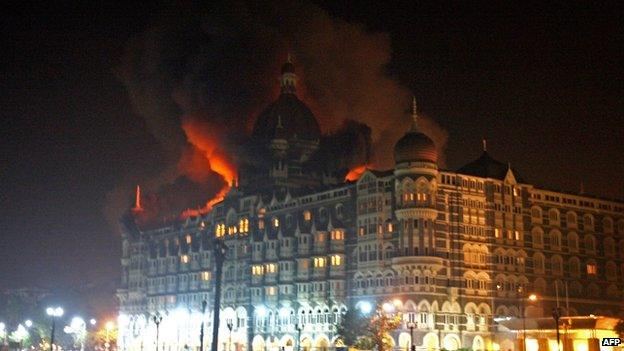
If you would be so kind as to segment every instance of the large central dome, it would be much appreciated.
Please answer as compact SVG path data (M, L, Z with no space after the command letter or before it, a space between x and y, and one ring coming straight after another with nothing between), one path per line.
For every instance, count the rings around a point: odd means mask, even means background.
M255 124L253 131L253 137L258 139L269 140L277 138L283 138L287 139L294 138L308 140L316 140L320 138L320 127L315 117L309 108L294 94L288 94L282 93L278 99L267 107L259 116Z
M253 137L261 140L284 139L294 139L314 141L319 139L321 134L319 125L315 117L309 108L296 96L296 89L297 77L294 72L294 66L289 58L282 68L280 81L281 89L281 93L278 99L269 105L259 116L255 124L253 131Z

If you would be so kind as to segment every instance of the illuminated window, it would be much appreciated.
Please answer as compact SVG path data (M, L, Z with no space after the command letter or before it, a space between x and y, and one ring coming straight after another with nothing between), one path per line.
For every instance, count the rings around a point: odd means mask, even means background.
M326 258L322 257L316 257L318 258L314 258L314 267L319 268L321 268L326 266Z
M388 223L387 224L387 230L388 232L392 232L394 231L393 226L394 225L390 222Z
M225 235L225 224L221 223L222 224L217 224L215 233L216 237L221 237Z
M253 265L252 268L252 275L263 275L264 273L264 267L261 265Z
M191 235L187 234L185 238L187 244L191 244L192 243L192 239Z
M494 230L494 234L495 238L499 238L501 237L500 233L500 229L499 228L495 228Z
M181 257L181 262L185 264L189 262L189 257L188 255L184 255L182 256Z
M333 230L331 233L331 239L334 240L344 240L344 231L340 230Z
M263 230L265 226L264 220L260 219L258 222L258 228L261 230Z
M365 230L364 226L360 226L358 230L358 234L359 236L363 236L365 234Z
M270 263L266 265L266 272L269 273L275 273L277 270L277 265L273 263Z
M586 267L587 269L587 274L590 275L596 275L597 273L597 267L595 263L588 263Z
M309 210L305 210L307 211L304 211L303 216L305 221L310 221L311 219L311 212Z
M517 229L515 232L515 240L520 240L520 233Z
M266 289L267 295L272 296L274 296L276 293L276 288L274 287L267 287L267 291Z
M279 227L279 219L276 217L275 216L272 220L272 226L276 228Z
M210 280L211 276L211 272L207 271L205 271L201 273L201 280L206 281Z
M338 266L342 264L342 259L340 255L332 255L331 258L331 265L334 266Z
M249 231L249 220L246 218L242 218L239 222L239 230L237 230L241 233L248 233Z
M231 226L229 227L228 228L228 235L233 235L237 233L237 227L235 226Z
M325 233L321 232L317 232L315 240L315 242L319 243L323 243L325 240Z

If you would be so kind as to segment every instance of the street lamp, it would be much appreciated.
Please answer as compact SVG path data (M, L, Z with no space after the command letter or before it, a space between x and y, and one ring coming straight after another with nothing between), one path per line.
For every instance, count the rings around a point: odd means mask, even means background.
M74 336L75 340L80 342L81 349L79 350L84 351L84 342L86 331L86 324L84 320L82 318L78 317L74 317L71 321L70 326L71 332Z
M295 329L296 329L298 333L297 344L297 351L300 351L301 337L301 332L303 329L304 328L302 323L296 323L295 325Z
M52 318L51 339L50 347L50 351L53 351L55 336L56 319L57 317L61 317L63 315L64 311L61 307L48 307L46 310L47 315L51 317Z
M157 311L152 317L152 321L155 323L156 327L156 351L158 351L159 345L159 326L162 321L163 318L161 314Z
M199 351L203 351L204 341L204 339L205 313L207 305L207 301L203 299L202 304L202 311L201 320L200 339L200 346Z
M533 294L528 295L526 298L523 295L523 288L521 285L518 289L518 295L520 302L519 306L519 310L522 320L523 335L522 340L522 346L521 351L526 351L526 327L525 316L526 304L526 300L533 302L537 300L537 295Z
M555 322L556 331L557 345L557 351L561 350L560 349L560 334L559 323L562 312L561 308L559 307L554 307L552 311L552 315Z
M228 319L227 323L226 325L229 331L229 337L228 346L228 350L226 351L231 351L232 337L232 333L233 325L232 321Z
M25 324L25 326L29 328L32 327L33 323L31 320L26 320L24 324Z
M411 321L407 323L407 327L409 328L410 332L410 349L411 351L415 351L415 347L413 339L413 332L416 326L414 322L412 321Z

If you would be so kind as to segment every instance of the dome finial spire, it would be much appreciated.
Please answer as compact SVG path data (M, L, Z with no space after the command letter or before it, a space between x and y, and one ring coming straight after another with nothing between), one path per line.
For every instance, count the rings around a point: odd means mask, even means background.
M295 74L291 56L290 51L287 56L287 61L283 65L281 71L281 76L280 80L281 90L282 93L291 94L296 94L296 89L297 77Z
M413 96L412 107L412 130L417 130L418 126L418 119L417 104L415 96Z

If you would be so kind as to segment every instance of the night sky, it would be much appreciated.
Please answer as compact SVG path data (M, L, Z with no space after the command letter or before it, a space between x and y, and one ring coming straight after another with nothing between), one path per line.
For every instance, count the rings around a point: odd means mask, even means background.
M624 127L623 84L624 37L617 7L505 8L459 6L455 4L428 6L373 2L360 8L348 3L320 3L332 16L391 35L393 56L387 72L418 96L420 110L448 132L447 168L455 169L480 155L482 138L487 138L490 155L512 165L528 182L548 188L577 192L582 181L586 192L609 198L624 198ZM145 129L145 122L134 110L124 86L115 73L128 41L149 27L161 6L121 3L108 7L93 7L48 5L5 14L1 86L2 127L0 169L0 287L38 286L51 289L67 300L93 304L97 312L114 304L113 294L119 274L119 238L103 215L104 199L132 170L154 166L157 158L154 138Z

